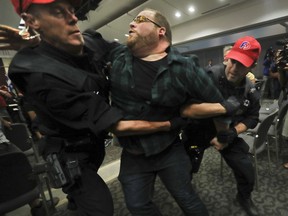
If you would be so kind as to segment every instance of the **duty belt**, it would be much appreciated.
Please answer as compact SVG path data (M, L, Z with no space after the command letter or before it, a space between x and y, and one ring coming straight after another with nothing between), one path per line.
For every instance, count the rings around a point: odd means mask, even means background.
M66 138L56 137L48 137L50 136L45 137L46 144L45 148L45 152L49 154L50 153L58 153L63 149L68 152L72 152L81 151L79 152L89 151L92 149L93 145L92 143L93 139L91 135L88 134L84 136L75 137L67 139Z
M68 139L64 139L64 143L66 147L74 146L75 147L79 146L84 145L90 144L92 142L92 138L90 134L87 134L87 135L79 137L78 137L71 139L71 137L68 141Z

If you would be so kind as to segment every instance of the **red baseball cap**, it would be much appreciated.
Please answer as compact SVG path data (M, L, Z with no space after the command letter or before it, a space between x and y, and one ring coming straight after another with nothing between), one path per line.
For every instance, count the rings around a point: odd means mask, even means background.
M21 13L26 11L31 4L49 4L54 2L58 0L11 0L12 3L16 12L20 15ZM74 6L78 6L82 1L83 0L67 0Z
M246 36L237 40L234 45L230 51L226 56L227 59L233 59L241 63L246 67L251 67L255 61L257 61L261 52L261 46L260 44L254 37L250 36Z

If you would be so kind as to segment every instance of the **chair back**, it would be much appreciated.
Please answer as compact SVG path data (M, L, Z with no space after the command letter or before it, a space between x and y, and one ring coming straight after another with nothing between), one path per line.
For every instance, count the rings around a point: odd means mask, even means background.
M266 143L268 130L271 126L278 113L278 109L277 109L271 113L260 123L257 131L254 138L254 142L253 149L254 153L258 154L259 153L266 148L264 148L264 147Z
M288 99L284 101L282 101L282 102L280 106L280 107L276 123L276 136L279 137L282 135L283 126L286 114L287 114L288 108Z
M36 178L33 174L31 165L28 160L27 156L18 148L12 144L6 144L1 143L0 146L0 203L0 215L1 215L16 209L34 200L39 196L39 192Z
M262 79L261 81L257 81L255 82L255 86L256 90L261 91L264 85L263 86L264 82Z
M282 104L282 103L286 101L287 101L287 94L286 90L282 90L280 93L278 100L278 104L280 108Z
M31 153L33 153L32 146L32 139L31 134L26 124L24 123L14 123L11 125L11 129L5 128L4 129L4 133L7 139L14 144L22 151L24 152L31 151Z

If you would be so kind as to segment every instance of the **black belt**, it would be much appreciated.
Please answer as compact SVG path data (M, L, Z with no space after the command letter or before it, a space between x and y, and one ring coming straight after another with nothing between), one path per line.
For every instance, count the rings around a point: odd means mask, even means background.
M77 151L81 152L88 151L92 150L93 146L93 142L95 137L89 134L87 134L83 136L83 135L67 139L68 138L54 137L48 137L50 136L45 137L46 142L47 144L45 147L45 152L50 153L58 153L63 149L68 152L77 152Z
M64 139L64 141L65 147L74 146L76 147L77 146L91 144L93 140L92 139L91 135L89 134L87 134L87 135L79 137L73 139L69 138L71 139Z

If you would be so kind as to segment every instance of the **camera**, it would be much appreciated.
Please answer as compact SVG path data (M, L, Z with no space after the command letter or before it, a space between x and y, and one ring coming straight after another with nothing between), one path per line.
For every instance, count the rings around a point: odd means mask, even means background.
M283 39L285 40L280 40L275 43L278 45L284 46L283 47L283 48L279 50L278 51L276 55L275 64L279 70L283 70L286 66L287 68L288 58L288 39Z

